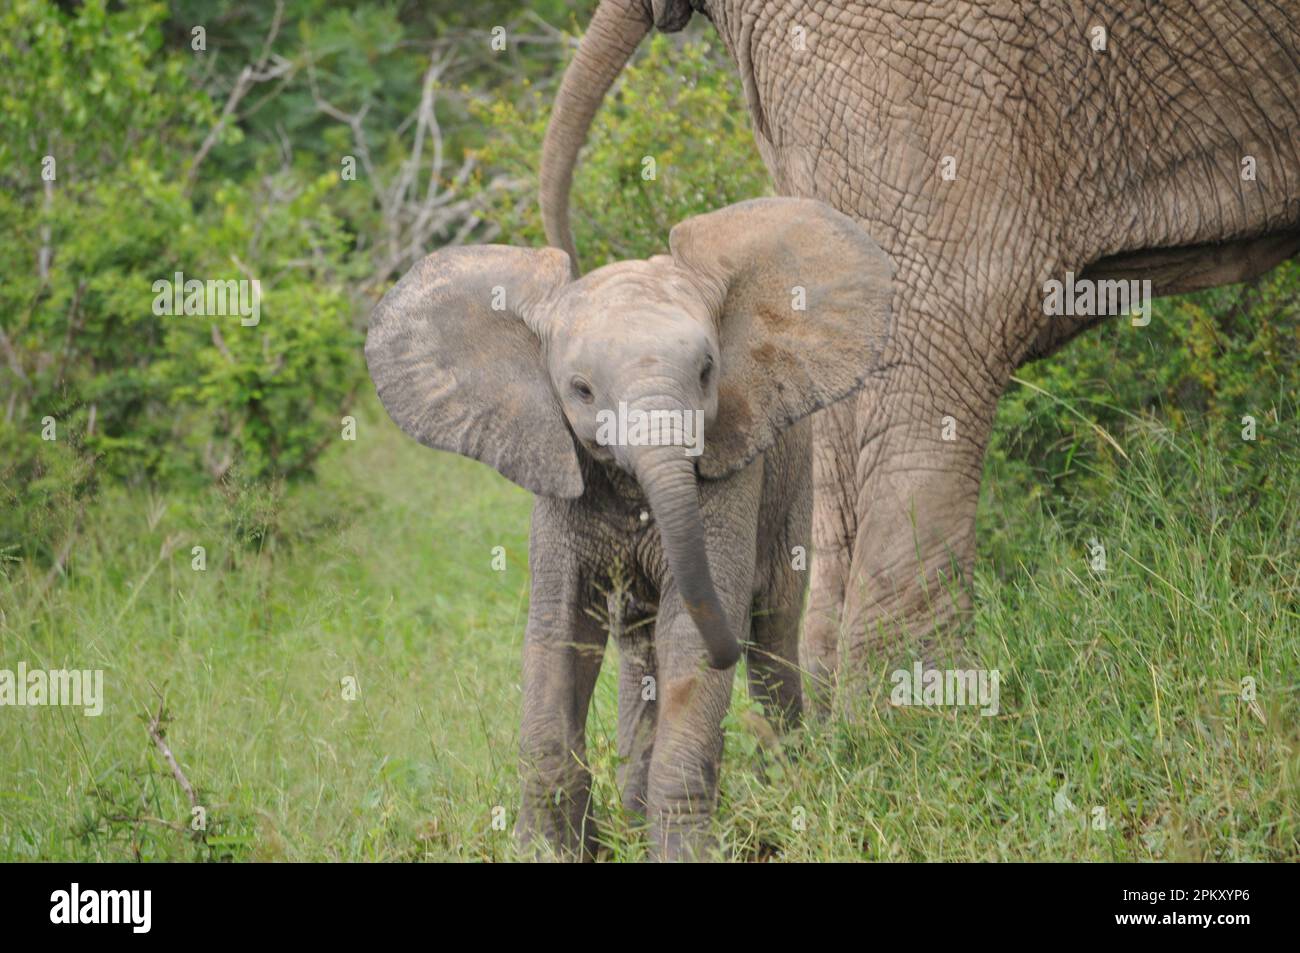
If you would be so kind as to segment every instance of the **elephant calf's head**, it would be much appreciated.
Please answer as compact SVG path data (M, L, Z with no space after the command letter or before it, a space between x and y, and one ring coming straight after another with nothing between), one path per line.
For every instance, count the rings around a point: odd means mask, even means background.
M669 256L612 264L561 288L534 328L539 336L550 381L568 425L582 447L599 461L615 463L627 472L636 473L642 447L665 444L679 447L672 459L702 454L705 428L710 432L717 419L721 330L706 295Z
M385 297L373 314L365 354L381 400L394 420L420 443L479 459L534 493L573 499L584 491L579 451L635 474L655 515L670 569L716 668L734 665L738 649L713 590L699 518L696 477L721 478L754 460L791 423L855 390L876 364L888 330L892 267L883 252L852 220L816 201L761 198L688 220L672 229L669 256L614 264L572 281L568 256L558 250L484 246L443 249L420 261Z

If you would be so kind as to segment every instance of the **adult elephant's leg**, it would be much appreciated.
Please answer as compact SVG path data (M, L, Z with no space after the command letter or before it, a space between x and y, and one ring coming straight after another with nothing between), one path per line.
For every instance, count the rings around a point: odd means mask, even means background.
M857 523L843 613L840 681L872 674L871 665L903 657L933 660L939 653L960 647L962 618L971 606L970 581L975 552L975 523L984 455L1000 394L1009 375L1009 363L999 355L967 356L963 367L964 348L940 348L933 337L909 342L912 353L864 390L856 404Z
M842 617L857 526L855 399L850 398L814 415L812 419L814 509L811 532L813 555L811 562L808 604L800 647L800 662L809 677L810 699L815 709L825 713L834 694Z
M584 585L577 557L560 543L566 535L553 530L559 522L549 510L558 504L540 497L535 505L530 545L531 593L523 663L523 707L520 747L522 803L515 831L524 852L563 859L592 859L596 845L596 830L590 816L591 774L586 761L585 728L589 705L604 654L607 630L583 610Z

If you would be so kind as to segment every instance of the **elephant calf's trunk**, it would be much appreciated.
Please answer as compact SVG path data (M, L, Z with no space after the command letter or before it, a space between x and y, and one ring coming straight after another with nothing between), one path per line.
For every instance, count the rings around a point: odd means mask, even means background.
M722 670L733 667L739 659L740 649L734 630L730 627L713 582L706 549L694 468L680 446L641 448L633 458L633 468L653 511L670 571L685 606L700 633L712 668Z

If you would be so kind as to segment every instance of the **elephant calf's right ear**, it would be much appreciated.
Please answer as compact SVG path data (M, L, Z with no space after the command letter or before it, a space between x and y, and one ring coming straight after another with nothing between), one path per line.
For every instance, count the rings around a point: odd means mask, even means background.
M388 292L372 314L365 349L368 368L385 409L404 431L426 446L455 452L488 464L513 482L540 495L571 498L582 495L583 481L574 442L548 377L539 337L525 320L544 310L547 301L569 280L569 258L562 250L486 245L442 249L419 262Z

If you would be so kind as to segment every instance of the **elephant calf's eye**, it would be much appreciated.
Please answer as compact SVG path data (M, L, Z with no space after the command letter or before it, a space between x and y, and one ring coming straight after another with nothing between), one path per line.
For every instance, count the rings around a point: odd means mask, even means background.
M583 403L590 403L593 399L593 393L589 384L581 378L575 377L571 382L571 386L574 393Z
M710 382L714 365L711 355L706 361L700 375L700 384L703 389L707 389Z

